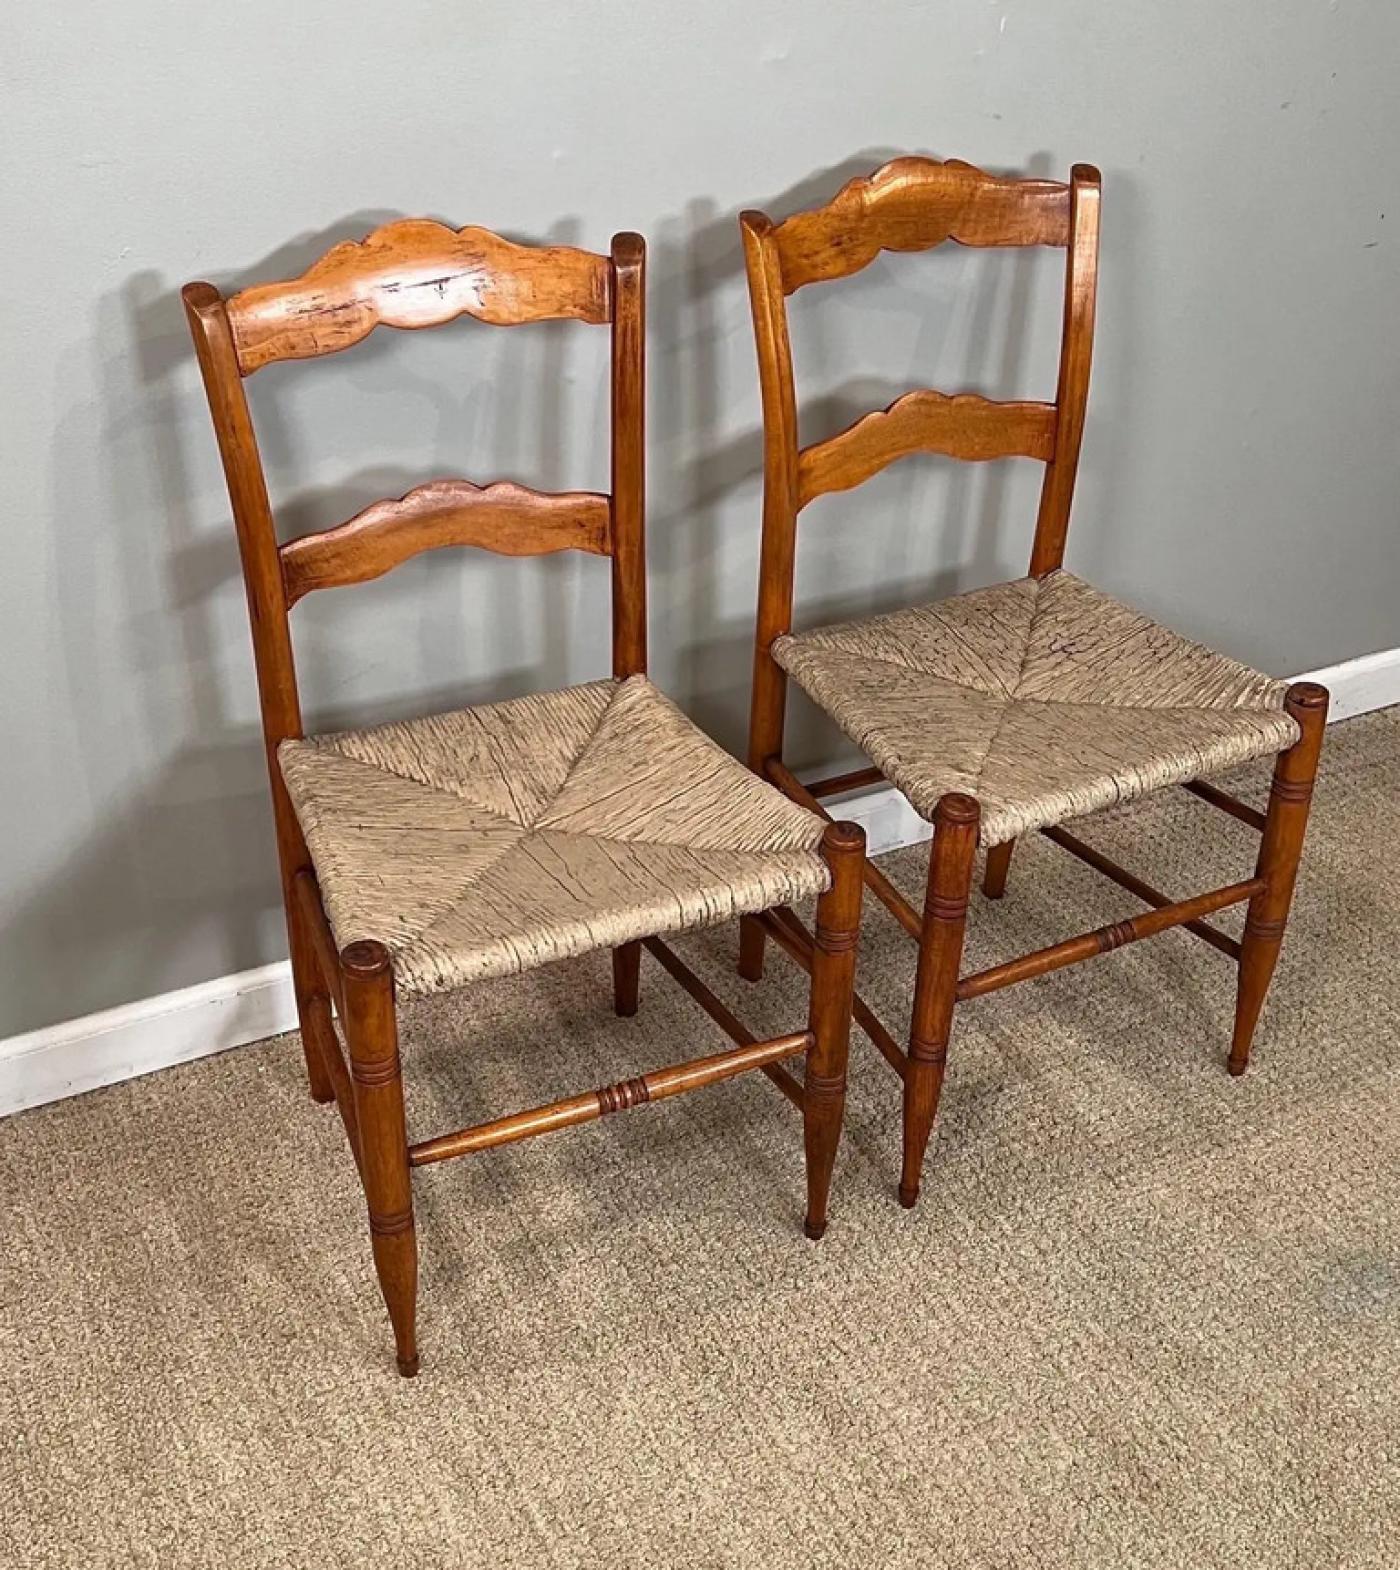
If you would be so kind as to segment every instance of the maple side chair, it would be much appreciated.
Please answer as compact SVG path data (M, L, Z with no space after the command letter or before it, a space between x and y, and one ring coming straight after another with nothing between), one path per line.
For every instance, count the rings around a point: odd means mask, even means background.
M903 1080L901 1204L914 1205L942 1086L955 1005L1179 926L1237 963L1237 1000L1228 1071L1241 1075L1278 955L1297 873L1328 704L1326 689L1306 681L1287 686L1173 633L1062 570L1088 391L1097 277L1100 174L1076 164L1068 182L993 177L963 162L905 156L847 184L829 204L776 222L753 210L740 218L758 352L764 425L764 509L749 756L751 768L815 811L823 798L888 780L934 828L923 911L915 910L871 862L866 883L920 947L907 1052L855 996L855 1016ZM915 390L830 438L801 448L785 298L807 285L856 274L882 250L923 251L950 239L967 246L1055 246L1066 252L1062 343L1054 402L996 402L975 394ZM852 489L898 458L923 450L970 462L1024 456L1046 464L1028 577L896 613L793 634L794 565L798 513L819 495ZM986 848L985 895L1002 897L1016 837L1036 830L1144 901L1145 913L972 974L959 975L976 847ZM1177 784L1262 834L1252 876L1181 900L1162 893L1065 829L1065 821ZM871 759L872 767L803 785L782 760L787 680L791 677ZM1260 813L1207 781L1208 774L1277 753L1267 812ZM740 969L750 981L762 975L765 938L785 939L772 920L758 917L742 923ZM1210 913L1248 901L1240 942L1207 921Z
M807 1235L821 1237L842 1118L849 1015L862 887L863 835L856 825L829 825L762 782L690 723L646 678L643 415L645 246L639 235L618 234L607 257L574 248L518 246L482 229L403 219L329 251L301 277L247 289L228 299L202 281L183 291L229 490L246 583L298 1013L312 1096L337 1104L366 1195L373 1255L404 1376L417 1373L417 1255L411 1172L761 1069L802 1112L807 1170ZM512 483L440 479L369 507L343 524L279 545L243 381L269 363L344 351L380 325L416 329L447 323L466 313L494 326L564 318L611 327L611 493L541 494ZM612 677L586 685L360 731L304 737L288 612L309 591L373 580L421 551L469 545L515 556L577 550L611 560ZM735 1048L467 1128L409 1142L394 1010L396 991L434 993L602 948L612 949L615 1012L634 1015L644 947L734 1041ZM802 1029L758 1040L658 936L768 909L817 895L808 1017ZM806 1055L800 1081L783 1062Z

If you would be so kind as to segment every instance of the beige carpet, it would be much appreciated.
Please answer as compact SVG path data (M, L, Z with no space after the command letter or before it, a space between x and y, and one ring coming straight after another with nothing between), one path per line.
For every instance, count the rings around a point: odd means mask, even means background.
M921 1208L896 1208L896 1082L860 1037L831 1231L820 1246L800 1237L801 1143L794 1113L757 1078L420 1174L424 1374L399 1380L369 1265L362 1208L334 1113L306 1100L296 1041L283 1038L0 1123L0 1190L7 1215L0 1271L0 1562L7 1567L534 1566L785 1567L1393 1567L1400 1563L1400 833L1400 710L1334 729L1293 928L1250 1076L1233 1083L1223 1071L1231 998L1227 962L1179 933L963 1008ZM720 1045L705 1020L646 962L643 1013L627 1025L610 1017L605 962L595 958L418 1008L407 1023L412 1128L420 1135ZM976 903L972 965L1132 911L1136 904L1045 842L1024 845L1003 904ZM1252 844L1249 832L1178 792L1093 824L1092 839L1174 891L1235 875ZM756 993L731 978L732 932L684 945L765 1028L798 1022L802 995L783 967ZM863 986L893 1020L904 1020L913 953L877 915L862 957ZM919 886L918 851L886 862L902 884Z

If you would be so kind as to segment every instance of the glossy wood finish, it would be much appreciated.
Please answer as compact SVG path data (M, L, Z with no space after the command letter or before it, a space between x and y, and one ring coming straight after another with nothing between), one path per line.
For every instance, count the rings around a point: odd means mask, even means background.
M444 324L466 314L493 325L512 325L545 319L571 318L599 325L611 319L611 274L606 257L571 248L519 246L482 228L453 229L429 219L405 219L386 224L361 241L346 241L332 248L299 277L246 289L229 300L229 314L241 373L247 375L274 361L314 357L350 348L380 325L412 330Z
M858 908L863 850L846 829L831 834L832 893L825 897L825 936L814 950L811 1029L759 1041L667 946L655 937L622 945L613 953L614 1001L619 1015L636 1013L644 947L734 1041L734 1051L676 1064L577 1096L410 1145L406 1132L391 956L380 942L356 942L338 953L310 859L277 766L277 746L303 732L287 611L310 590L366 582L424 551L467 545L519 556L573 549L611 558L613 673L621 679L647 670L644 424L645 245L636 234L618 234L607 257L559 247L522 248L479 229L451 230L428 220L388 224L361 243L338 246L299 279L250 289L226 303L209 283L190 284L183 293L228 482L246 582L298 1007L312 1091L318 1100L335 1100L365 1189L375 1267L394 1330L400 1372L416 1374L417 1251L410 1169L565 1127L759 1070L803 1112L809 1158L809 1218L824 1217L842 1110L854 945L852 883ZM304 358L345 349L380 325L422 329L466 313L496 325L565 316L611 326L611 493L543 495L511 482L434 481L364 510L343 525L279 546L242 378L274 360ZM781 1063L805 1053L813 1060L805 1087ZM349 1059L341 1050L331 1004L341 1019Z
M1290 686L1285 706L1302 730L1298 741L1277 758L1256 869L1263 886L1249 904L1241 946L1235 1020L1228 1066L1230 1074L1240 1076L1247 1067L1253 1037L1279 954L1290 908L1305 836L1329 703L1328 691L1316 683L1304 682Z
M792 630L798 512L817 495L853 487L903 455L926 450L975 461L1018 455L1047 463L1031 571L1046 571L1061 561L1084 421L1096 290L1099 175L1088 165L1075 165L1069 183L995 177L962 162L912 157L895 160L869 176L852 180L825 206L775 222L759 211L746 211L740 220L757 350L764 425L764 503L748 758L756 773L782 757L787 681L770 652L775 639ZM918 389L824 442L801 450L786 297L807 284L850 276L884 250L920 251L950 240L970 246L1052 246L1066 249L1064 327L1056 403L997 403L977 395ZM918 931L919 917L889 884L877 883L867 870L867 883L908 930ZM762 973L762 933L752 928L744 937L740 968L747 977Z
M613 674L621 678L647 672L645 532L645 244L640 235L625 232L615 237L612 245L614 314L612 328L611 406L612 424L611 467L612 505Z
M1175 901L1060 826L1042 828L1042 835L1100 873L1154 907L1163 908L1173 905ZM1183 928L1230 958L1238 959L1240 944L1202 919L1190 918L1181 923Z
M873 766L835 776L830 776L817 781L808 782L807 788L813 799L867 788L885 783L885 777L881 770Z
M612 956L615 1012L621 1017L633 1017L638 1012L641 948L640 942L632 942L613 949Z
M642 946L682 988L736 1044L745 1048L755 1045L757 1039L722 1002L712 990L684 963L671 947L659 938L642 939ZM797 1106L802 1107L803 1094L801 1085L784 1069L772 1062L759 1065L763 1073Z
M464 479L442 479L414 488L400 498L377 501L346 522L325 531L302 536L281 547L280 554L288 607L313 590L351 585L377 578L424 551L453 547L477 547L512 556L533 556L571 549L601 555L612 552L609 496L596 493L540 493L508 481L481 488Z
M826 827L821 848L833 875L830 888L818 898L812 960L809 1030L815 1040L807 1056L803 1090L804 1140L807 1170L808 1204L803 1228L810 1239L820 1239L826 1231L830 1182L841 1134L846 1092L847 1062L863 884L866 836L856 824L841 822Z
M600 1119L614 1112L659 1101L733 1078L745 1072L804 1054L813 1047L812 1033L804 1031L761 1041L688 1062L654 1070L640 1076L547 1105L415 1144L409 1153L415 1168Z
M910 1209L918 1198L924 1156L939 1103L945 1071L977 842L980 808L975 799L959 792L943 796L936 808L912 1016L908 1059L904 1081L902 1166L898 1194L901 1205Z
M1141 915L1100 927L964 977L956 985L957 1001L978 997L1115 950L1252 898L1264 887L1262 878L1252 878L1179 901L1163 904Z
M1029 571L1032 576L1041 576L1062 566L1085 420L1093 344L1097 286L1100 203L1100 174L1091 166L1079 164L1070 173L1070 228L1065 279L1061 351L1056 397L1057 422L1055 445L1044 480Z
M783 950L810 975L816 946L814 936L790 909L781 907L765 913L755 919ZM857 991L852 993L852 1019L865 1033L898 1074L903 1077L905 1071L906 1055Z
M225 306L217 290L207 283L192 283L183 290L183 300L210 409L233 514L253 638L255 665L292 973L310 1088L316 1102L329 1102L334 1092L313 1042L317 1028L308 1007L317 990L316 964L309 934L293 900L293 882L299 873L311 871L310 857L277 764L276 750L282 740L303 734L286 599L266 483Z
M798 456L798 510L820 495L854 488L897 459L919 452L941 453L964 461L983 461L1014 456L1049 459L1055 451L1056 410L1053 404L1030 402L996 402L972 393L949 396L933 390L918 390L900 397L885 410L869 413L835 436L802 450Z
M407 1377L418 1373L419 1363L416 1337L417 1249L396 1022L393 978L389 952L380 942L365 940L349 944L340 956L346 1005L345 1023L360 1143L361 1163L376 1271L394 1331L399 1372Z
M829 204L776 223L760 212L745 212L740 221L755 332L764 422L764 506L749 745L749 765L811 810L822 812L820 798L882 782L881 770L868 766L804 786L782 760L787 678L771 655L773 641L792 629L798 512L816 496L857 485L907 453L930 450L973 461L1018 454L1046 464L1029 571L1041 577L1062 565L1085 422L1094 333L1100 217L1100 176L1090 165L1074 165L1068 184L998 179L963 164L901 159L845 186ZM1217 786L1197 779L1184 788L1263 834L1256 877L1177 901L1058 826L1042 830L1044 836L1148 904L1148 912L958 978L979 811L970 796L946 796L935 815L925 911L918 914L876 866L866 864L866 883L920 948L909 1052L904 1054L872 1015L872 1038L905 1084L900 1202L913 1205L941 1089L955 1004L1179 926L1239 963L1240 978L1231 1073L1241 1073L1278 951L1298 863L1327 698L1320 690L1294 689L1288 703L1305 734L1279 761L1267 818ZM801 450L786 298L799 287L856 273L882 250L923 250L949 239L971 245L1052 245L1066 250L1060 359L1054 403L993 403L981 396L916 390L825 441ZM809 952L790 912L770 912L745 935L739 966L746 977L761 973L765 937L800 959ZM992 901L1004 897L1015 842L989 847L982 888ZM1239 943L1204 920L1208 913L1249 898L1245 940ZM853 1013L858 1024L869 1011L857 994Z
M869 264L881 250L922 251L952 240L967 246L1065 246L1070 226L1070 191L1061 183L996 177L957 159L944 162L917 156L893 160L869 176L853 178L826 206L797 214L775 227L773 237L785 293L790 294L809 283L847 277Z

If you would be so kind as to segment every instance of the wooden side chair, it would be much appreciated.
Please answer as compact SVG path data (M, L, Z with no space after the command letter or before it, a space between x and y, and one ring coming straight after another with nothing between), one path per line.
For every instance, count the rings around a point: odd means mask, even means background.
M609 254L515 245L486 231L415 220L390 223L361 242L337 245L299 278L244 290L226 301L208 282L183 291L228 485L247 588L298 1012L313 1098L337 1103L367 1198L374 1261L394 1331L400 1373L418 1371L413 1169L577 1124L761 1069L802 1112L807 1170L806 1234L821 1237L843 1112L849 1013L862 886L863 836L855 825L829 825L759 780L699 731L646 678L643 419L645 246L639 235L618 234ZM242 380L272 362L346 350L381 325L423 329L466 314L499 326L564 317L611 327L611 494L540 494L514 484L442 479L373 505L339 526L279 545ZM288 612L308 592L375 579L421 551L469 545L518 556L577 549L611 561L612 677L580 686L359 731L307 737L303 732ZM734 1041L734 1048L502 1118L411 1142L406 1130L394 994L439 992L609 947L618 1015L635 1014L644 947ZM801 1029L757 1040L659 936L778 907L816 894L816 927L803 956L811 975L810 1011ZM801 1081L782 1064L805 1054Z
M923 912L913 909L874 865L866 865L867 883L920 947L907 1052L856 998L856 1015L904 1081L901 1201L913 1206L939 1100L955 1004L1180 926L1236 962L1239 982L1229 1072L1242 1075L1282 939L1300 857L1329 696L1315 683L1285 685L1186 639L1062 570L1089 381L1098 252L1100 177L1092 167L1075 165L1068 183L995 178L966 164L908 157L848 183L828 205L775 222L753 210L740 217L760 368L765 437L763 536L750 737L750 767L814 811L824 797L888 779L934 827ZM922 251L950 239L971 246L1056 246L1067 252L1062 347L1054 402L995 402L974 394L915 390L829 439L801 448L785 298L806 285L850 276L884 250ZM1028 577L887 615L793 633L794 562L798 513L817 496L853 488L898 458L922 450L973 462L1022 455L1047 465ZM1145 913L972 974L959 974L976 846L986 847L985 894L1002 896L1016 837L1036 830L1143 900ZM1262 834L1253 874L1228 886L1180 900L1160 892L1063 828L1065 821L1178 784ZM791 678L838 723L875 766L804 786L782 760L787 679ZM1267 813L1262 814L1206 781L1209 775L1268 754L1278 754ZM741 970L756 980L772 925L749 919L741 936ZM1211 913L1247 900L1249 913L1239 943L1206 920Z

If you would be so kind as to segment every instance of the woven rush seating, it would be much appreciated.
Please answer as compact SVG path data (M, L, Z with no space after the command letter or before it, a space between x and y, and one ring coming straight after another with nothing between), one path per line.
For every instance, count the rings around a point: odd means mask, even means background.
M980 842L988 846L1282 750L1298 739L1298 724L1282 709L1288 686L1175 633L1063 570L996 585L891 614L779 637L772 656L929 820L946 792L964 792L981 803Z
M182 291L228 486L248 601L294 991L311 1099L337 1107L365 1199L373 1260L403 1377L419 1373L416 1172L753 1075L765 1077L800 1115L806 1184L805 1237L823 1237L843 1116L865 858L863 830L793 802L706 737L648 681L645 527L645 241L634 233L615 234L608 252L518 244L481 227L405 218L329 249L300 276L252 286L229 298L201 280ZM465 316L496 329L543 321L573 321L609 330L609 491L538 491L515 480L439 475L322 530L279 541L244 381L269 363L341 353L380 328L433 329ZM466 549L524 558L571 552L607 562L611 591L610 676L584 685L332 735L306 735L289 613L307 594L368 584L418 555ZM398 1025L398 993L439 993L602 949L610 949L612 1008L621 1021L638 1014L645 954L732 1045L420 1138L410 1135ZM758 1035L664 939L674 933L740 918L740 966L766 932L809 980L805 1007L782 1034ZM811 929L790 905L816 895Z
M856 1019L902 1080L901 1204L915 1205L945 1075L955 1012L962 1004L1175 929L1192 935L1237 966L1235 1018L1227 1069L1243 1075L1283 937L1298 869L1328 706L1327 691L1309 680L1285 685L1183 637L1063 570L1087 408L1097 299L1101 175L1089 164L1074 164L1066 181L995 176L959 160L901 157L847 183L826 203L776 220L754 209L740 215L764 413L764 505L748 762L798 802L823 812L822 800L888 780L934 829L921 911L872 863L865 867L867 885L919 947L906 1051L855 997ZM854 276L884 251L927 252L944 245L1064 251L1060 355L1053 402L918 387L804 447L787 300L798 291ZM890 614L808 631L795 631L796 552L804 510L817 499L851 491L915 452L971 463L1028 459L1045 465L1026 578ZM1148 909L969 973L963 970L963 949L979 844L985 850L981 886L989 901L1004 897L1016 842L1034 830L1131 894ZM1260 834L1252 876L1180 898L1159 889L1064 827L1077 819L1175 785ZM794 683L847 732L871 765L822 779L800 779L783 759L787 698ZM1274 754L1269 806L1262 812L1211 782L1223 769ZM767 933L750 920L741 971L760 974ZM1241 903L1248 907L1238 939L1207 918Z
M830 885L829 871L817 851L825 823L757 778L702 733L647 678L634 675L358 731L282 742L278 760L312 857L337 944L377 938L390 948L399 985L412 992L435 992L649 936L712 925L818 894Z

